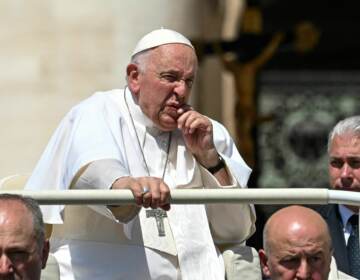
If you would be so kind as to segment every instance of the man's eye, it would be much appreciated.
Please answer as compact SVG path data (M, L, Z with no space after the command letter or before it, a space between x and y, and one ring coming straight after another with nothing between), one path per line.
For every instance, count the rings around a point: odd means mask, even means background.
M335 168L342 168L342 167L344 163L342 160L335 159L331 159L330 161L330 165Z
M360 168L360 158L356 158L352 159L349 159L348 162L349 166L354 169L356 169Z
M185 82L187 87L190 88L192 88L194 81L191 79L187 79Z
M168 82L173 82L177 81L177 77L175 75L169 74L164 74L160 75L160 78L167 81Z
M309 262L311 263L315 263L320 261L323 259L319 256L313 256L309 257Z
M286 267L288 268L292 268L297 266L300 261L300 259L296 257L291 257L293 258L286 258L282 260L281 259L281 264Z
M18 262L26 261L29 256L29 253L25 251L11 251L13 252L9 252L8 255L9 259L11 259L11 261L15 263Z

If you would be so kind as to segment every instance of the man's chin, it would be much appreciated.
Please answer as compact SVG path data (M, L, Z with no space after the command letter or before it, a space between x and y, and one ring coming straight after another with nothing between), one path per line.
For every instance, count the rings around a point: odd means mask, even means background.
M168 130L173 130L177 128L177 121L180 116L175 110L168 110L168 111L160 113L158 120L160 125L164 128L168 128Z
M176 129L177 129L177 121L173 119L170 120L162 121L158 124L158 128L163 131L172 131Z

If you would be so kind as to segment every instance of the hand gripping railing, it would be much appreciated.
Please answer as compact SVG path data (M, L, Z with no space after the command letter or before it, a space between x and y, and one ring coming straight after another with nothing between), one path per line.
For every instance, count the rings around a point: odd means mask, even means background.
M299 189L287 188L258 188L256 189L175 189L171 190L171 204L199 204L222 203L242 203L265 204L343 204L360 206L360 193L356 192L332 190L316 188L303 188ZM54 205L60 204L71 205L79 204L98 205L107 205L134 204L135 202L132 194L130 190L76 190L54 191L18 191L0 190L0 193L11 193L29 196L37 200L39 204Z

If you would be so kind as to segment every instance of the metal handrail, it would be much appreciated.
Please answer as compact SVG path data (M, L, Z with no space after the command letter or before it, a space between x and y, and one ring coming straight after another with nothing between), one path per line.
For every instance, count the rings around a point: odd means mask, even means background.
M333 190L317 188L268 188L246 189L220 189L175 189L171 190L171 204L195 204L230 203L276 204L343 204L360 206L360 193L356 192ZM98 205L109 205L134 204L135 202L132 194L130 190L70 190L56 191L50 190L46 191L6 190L0 190L0 193L9 193L29 196L37 200L39 204L48 205L73 205L77 204Z

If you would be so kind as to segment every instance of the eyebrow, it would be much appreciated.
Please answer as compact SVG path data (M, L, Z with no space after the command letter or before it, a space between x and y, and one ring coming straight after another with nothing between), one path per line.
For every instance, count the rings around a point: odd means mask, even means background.
M166 74L172 74L177 75L179 76L181 71L176 70L172 69L168 70L166 70L159 72L159 75ZM194 79L195 76L194 73L191 73L189 77L185 78L188 79Z
M360 161L360 157L358 156L350 156L346 157L330 156L329 159L330 163L332 161L340 161L344 162L351 161L349 162L354 161Z

